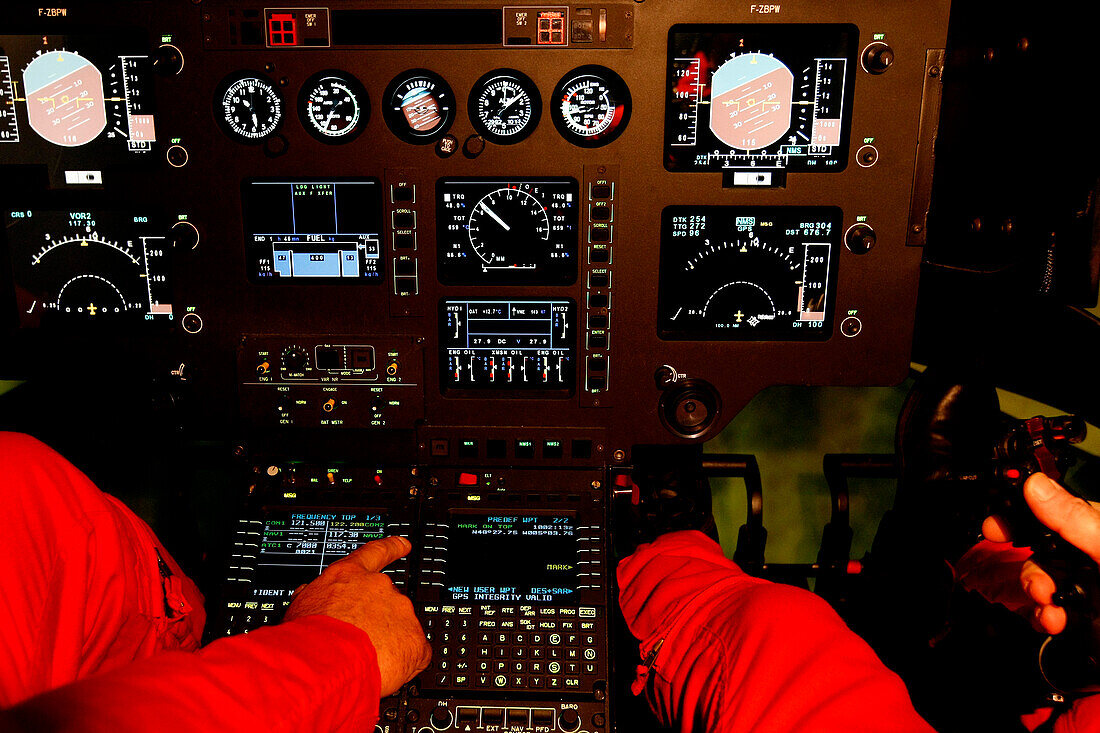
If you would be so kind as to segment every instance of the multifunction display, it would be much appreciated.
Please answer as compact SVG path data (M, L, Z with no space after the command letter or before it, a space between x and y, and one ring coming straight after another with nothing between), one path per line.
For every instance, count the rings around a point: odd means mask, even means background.
M107 40L100 36L0 35L0 154L6 162L29 163L56 160L58 148L68 149L87 148L87 152L65 154L66 165L79 161L91 165L119 161L150 152L156 140L150 60L140 46L117 39Z
M568 285L575 282L577 275L578 203L578 182L570 178L504 180L474 179L441 179L437 186L437 243L439 280L446 285Z
M665 128L665 167L671 171L699 171L759 169L827 172L846 168L858 35L854 25L767 24L729 25L675 25L669 33Z
M517 604L559 603L576 603L578 547L575 516L568 513L543 514L471 513L455 511L449 515L448 546L444 599L456 602Z
M246 253L250 280L263 283L291 280L313 283L379 283L382 276L380 245L382 197L380 183L374 179L336 180L295 180L251 179L242 183L242 195Z
M830 338L835 296L836 266L842 233L842 211L835 207L761 207L675 206L664 209L662 217L658 309L658 332L663 339L700 340L822 340Z
M20 325L25 327L123 325L145 322L164 323L173 319L169 270L171 245L163 221L147 213L126 213L79 210L59 210L9 209L5 214L8 248L11 257Z
M444 300L440 304L440 380L442 390L477 390L481 393L496 391L500 393L535 392L550 396L568 396L574 389L576 378L576 306L573 300L478 299Z

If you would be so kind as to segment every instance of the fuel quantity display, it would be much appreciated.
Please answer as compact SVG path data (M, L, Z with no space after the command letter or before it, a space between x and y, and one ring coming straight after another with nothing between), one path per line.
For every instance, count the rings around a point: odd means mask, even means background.
M19 319L23 327L65 327L70 328L127 327L142 323L167 323L173 320L169 271L171 243L165 235L166 227L147 214L75 210L64 211L23 209L6 211L7 240L12 262Z
M667 340L702 340L809 341L829 339L832 332L837 262L842 234L842 211L835 207L763 207L675 206L664 209L662 217L658 309L659 336Z
M846 167L859 30L853 25L802 24L706 25L674 25L669 34L664 148L665 166L669 171L766 170L837 172Z
M533 396L566 397L573 393L576 380L576 305L572 299L542 300L521 299L445 299L440 302L439 338L440 348L440 381L443 392L459 390L475 391L478 396L495 393L513 396L520 392Z
M381 186L376 179L317 180L250 179L241 183L247 260L249 264L249 277L253 282L266 283L294 281L315 284L380 283L382 277L381 244L382 213Z
M534 180L442 179L437 186L437 245L439 279L445 285L568 285L576 282L579 208L577 180L570 178Z

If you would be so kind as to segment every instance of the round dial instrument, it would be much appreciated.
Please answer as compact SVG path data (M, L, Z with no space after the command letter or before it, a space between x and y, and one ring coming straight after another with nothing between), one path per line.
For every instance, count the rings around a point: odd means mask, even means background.
M385 90L383 101L383 116L392 132L401 139L412 144L430 144L441 138L450 128L454 120L455 108L454 94L445 80L437 74L426 69L413 69L398 75Z
M524 74L513 69L498 69L484 75L473 86L469 99L469 111L471 122L478 133L490 141L500 144L511 144L519 142L528 137L537 126L541 115L541 100L537 87L531 79Z
M345 72L333 70L320 72L309 78L303 86L298 99L299 117L307 132L316 139L327 144L337 144L349 142L359 136L365 128L369 117L370 107L366 90L356 78Z
M224 132L233 139L246 144L258 144L277 131L283 120L284 107L282 98L272 81L265 76L255 72L243 71L229 75L219 86L215 98L215 115Z
M471 247L487 269L515 268L520 269L534 269L546 257L544 252L536 244L550 240L550 222L547 212L540 202L531 194L515 188L501 188L484 195L474 206L468 218L468 233Z
M560 133L569 141L581 147L597 147L608 144L621 134L629 121L631 106L630 93L623 79L613 71L601 66L591 65L579 67L568 74L558 83L553 95L553 120Z

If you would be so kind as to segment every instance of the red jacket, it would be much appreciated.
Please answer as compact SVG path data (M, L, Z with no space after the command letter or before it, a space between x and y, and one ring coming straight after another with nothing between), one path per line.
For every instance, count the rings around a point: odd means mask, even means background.
M204 621L201 594L157 541L150 528L121 503L98 490L82 473L46 446L27 436L0 432L0 684L0 731L78 730L117 733L160 730L371 731L377 719L380 684L375 651L366 633L349 624L324 616L312 616L213 643L197 651ZM158 564L158 552L173 575L164 582ZM174 609L166 614L166 597Z

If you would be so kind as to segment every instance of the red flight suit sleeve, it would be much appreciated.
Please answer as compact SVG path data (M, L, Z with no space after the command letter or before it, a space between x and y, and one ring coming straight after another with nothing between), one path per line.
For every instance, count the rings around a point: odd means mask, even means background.
M641 656L651 664L640 667L635 692L645 690L651 706L664 723L686 733L745 731L772 733L796 731L927 732L933 729L915 712L901 678L886 668L863 640L850 630L826 602L805 590L752 578L723 556L720 546L698 531L668 533L621 561L617 570L622 611L632 633L640 642Z
M32 698L0 713L0 731L70 731L116 733L159 730L188 731L227 731L260 730L269 733L306 731L362 733L372 730L377 720L380 694L380 679L375 650L366 633L350 624L326 616L314 615L213 642L198 652L168 652L82 680Z

